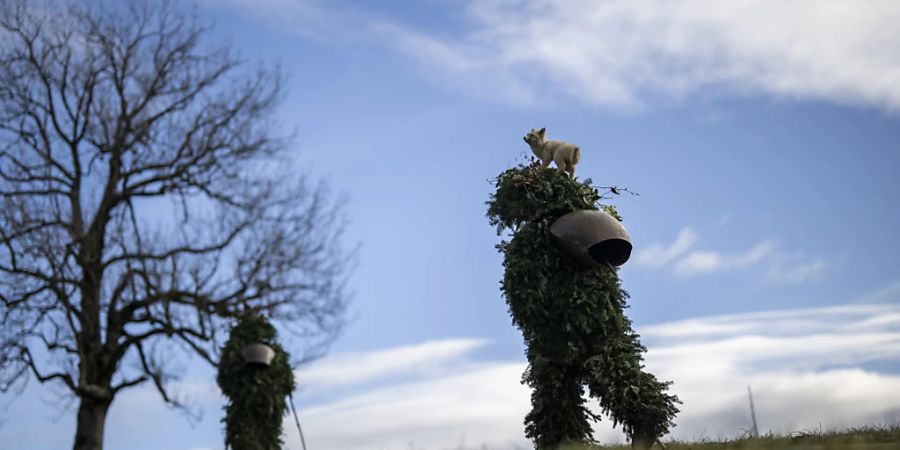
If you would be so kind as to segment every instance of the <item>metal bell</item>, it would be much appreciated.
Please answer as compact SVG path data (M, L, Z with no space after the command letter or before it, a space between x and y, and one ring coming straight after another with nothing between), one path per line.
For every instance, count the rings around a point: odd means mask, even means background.
M275 355L274 349L262 343L254 343L246 346L241 350L241 355L247 365L263 368L269 367Z
M550 232L555 237L558 244L565 253L586 267L619 267L631 257L632 245L628 234L620 222L610 215L602 211L592 210L579 210L567 214L559 218L551 225Z

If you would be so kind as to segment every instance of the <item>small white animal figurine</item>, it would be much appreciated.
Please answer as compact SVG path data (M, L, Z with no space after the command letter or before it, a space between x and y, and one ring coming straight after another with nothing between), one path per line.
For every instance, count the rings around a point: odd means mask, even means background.
M551 161L556 163L557 168L561 172L567 172L573 179L575 175L575 166L580 162L580 150L578 146L565 142L549 140L545 140L545 135L546 127L539 130L532 129L523 139L529 144L533 153L541 160L543 169L548 167Z

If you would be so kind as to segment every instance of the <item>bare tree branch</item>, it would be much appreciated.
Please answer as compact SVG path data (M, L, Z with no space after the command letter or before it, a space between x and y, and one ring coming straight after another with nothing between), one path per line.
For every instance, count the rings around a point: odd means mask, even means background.
M4 391L26 377L63 386L81 400L77 439L93 440L82 417L98 417L119 391L151 381L166 403L183 406L167 385L177 374L166 355L179 350L217 364L220 337L234 319L248 312L265 312L309 345L293 353L307 357L318 353L341 330L347 297L343 288L351 255L341 247L344 218L338 204L323 185L313 185L291 171L285 140L274 133L273 111L282 95L282 79L277 70L253 69L225 48L211 49L204 41L208 30L180 11L174 2L121 5L69 3L70 11L32 8L22 0L0 0L0 163L0 318L0 388Z
M74 381L68 373L61 372L57 372L46 374L42 374L37 367L29 349L25 347L22 352L25 361L32 372L36 379L42 383L57 379L63 382L68 388L74 392L77 392L78 388L76 386Z

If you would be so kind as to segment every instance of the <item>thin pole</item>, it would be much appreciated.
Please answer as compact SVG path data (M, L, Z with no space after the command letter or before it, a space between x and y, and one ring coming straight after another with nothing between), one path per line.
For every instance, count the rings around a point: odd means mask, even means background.
M748 386L748 394L750 406L752 422L752 433L753 437L758 438L758 430L753 399L752 395L752 391L750 386Z
M299 433L303 450L307 450L304 437L297 413L293 401L292 392L289 396L290 404L295 420Z

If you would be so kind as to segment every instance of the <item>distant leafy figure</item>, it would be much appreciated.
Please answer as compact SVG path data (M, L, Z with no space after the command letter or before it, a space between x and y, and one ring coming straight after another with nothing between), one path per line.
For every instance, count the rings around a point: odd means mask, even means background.
M287 397L295 388L294 376L289 361L289 355L278 342L276 329L262 316L251 315L242 319L232 330L229 338L222 350L217 379L217 384L228 400L225 406L226 415L223 421L226 426L226 447L235 450L282 450L282 423L287 410ZM242 357L242 350L249 344L263 343L274 350L275 355L270 365L264 368L247 364Z
M600 419L585 407L583 395L586 386L590 397L598 399L602 410L631 437L634 448L648 448L669 430L677 413L677 397L666 392L670 383L660 381L643 370L642 355L645 351L624 312L627 296L615 272L608 269L583 269L558 250L549 231L551 224L559 217L575 210L601 208L621 220L613 207L599 204L600 196L595 189L554 170L545 170L537 164L508 169L496 179L496 191L488 202L488 218L499 234L508 231L512 238L499 243L498 249L504 256L505 272L501 287L514 323L521 331L527 347L528 368L522 380L532 388L532 409L525 418L526 436L533 440L538 449L553 449L564 443L592 443L591 421Z
M325 191L278 167L291 166L285 140L275 133L273 114L282 93L279 72L248 67L227 49L205 41L209 31L181 12L174 1L134 2L47 2L0 0L0 321L0 392L14 389L30 378L59 387L77 402L73 449L102 450L106 420L116 397L127 388L151 385L170 406L187 407L172 387L187 356L218 364L218 351L233 319L251 310L263 312L285 330L304 337L301 359L320 353L342 326L346 302L344 289L347 255L340 246L342 215Z

